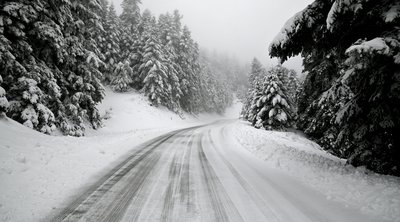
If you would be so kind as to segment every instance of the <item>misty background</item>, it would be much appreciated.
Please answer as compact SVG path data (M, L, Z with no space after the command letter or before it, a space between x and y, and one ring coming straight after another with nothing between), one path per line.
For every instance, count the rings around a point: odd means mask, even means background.
M268 46L289 18L312 2L311 0L281 0L279 1L267 0L169 0L142 0L141 9L149 9L153 14L157 16L162 13L171 12L177 8L183 16L183 23L189 27L192 32L193 39L198 42L203 49L213 52L226 54L236 58L244 64L250 63L254 57L258 58L264 65L269 66L275 65L278 63L277 59L270 59L268 53ZM300 57L293 57L283 64L301 74L302 68L302 62ZM115 5L118 15L122 12L121 4L123 0L110 0Z

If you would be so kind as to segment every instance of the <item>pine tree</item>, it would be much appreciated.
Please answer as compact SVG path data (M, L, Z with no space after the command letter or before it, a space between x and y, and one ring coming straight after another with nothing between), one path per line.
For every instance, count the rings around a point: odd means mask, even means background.
M287 93L290 100L297 108L297 105L296 105L298 101L297 102L298 97L297 97L299 86L299 81L297 77L297 74L295 70L289 70L288 77L288 81L286 87L287 89Z
M255 58L254 58L251 65L251 69L249 74L248 77L248 82L250 86L249 88L246 96L246 100L242 109L241 116L245 119L251 122L253 122L257 113L258 113L257 108L254 101L258 100L258 96L261 95L261 87L262 81L266 74L266 70L265 70L260 62Z
M256 101L256 106L259 110L256 117L256 121L254 125L255 127L260 128L262 127L266 129L277 129L281 130L292 126L293 108L289 105L289 101L285 91L285 87L276 74L272 72L264 80L262 92L262 96Z
M246 98L246 102L243 107L242 112L242 117L250 122L254 125L255 125L257 118L256 120L257 115L260 110L261 109L257 106L257 102L262 95L262 87L263 79L259 78L253 81L253 83L248 91L247 97Z
M122 3L122 7L123 11L120 17L122 26L121 33L120 49L121 49L120 55L123 62L127 59L130 59L131 52L139 50L135 48L135 43L140 39L139 26L141 17L139 5L142 2L139 0L124 0ZM131 61L131 66L137 65Z
M160 42L155 34L155 30L148 30L146 34L146 40L144 50L143 64L140 67L140 72L144 79L144 92L149 98L153 105L158 106L163 105L172 110L176 108L176 107L172 98L172 87L169 81L168 73L169 71L169 67L163 53Z
M60 39L58 27L50 22L36 21L40 13L45 17L51 14L44 12L44 8L34 7L39 2L27 2L11 1L0 3L0 54L0 72L5 74L3 85L7 93L10 105L7 111L8 116L25 124L25 125L40 131L48 133L54 128L54 115L49 109L50 104L43 95L43 91L49 94L55 91L55 97L59 96L58 87L53 75L45 63L37 60L36 57L52 63L51 55L52 51ZM46 41L52 44L45 44Z
M178 50L177 61L182 71L182 75L180 78L180 84L182 91L182 95L180 103L182 104L182 108L186 111L191 112L195 112L197 106L193 102L196 98L199 92L197 88L199 81L198 76L196 75L199 71L198 66L198 50L191 37L191 34L188 28L184 26Z
M64 35L69 37L64 39L69 47L64 50L69 56L65 57L63 71L65 75L64 83L61 87L63 91L62 104L59 104L59 110L60 127L63 132L69 135L79 136L83 136L85 128L84 125L85 118L89 121L92 127L96 129L101 126L101 118L95 105L102 100L104 95L104 89L100 81L102 74L99 70L99 66L104 64L97 56L98 51L97 46L94 42L92 30L97 27L98 16L93 13L93 9L100 6L94 1L80 1L76 0L71 3L79 6L75 8L67 8L63 13L71 13L73 16L71 21L65 25Z
M98 17L94 12L100 5L95 1L73 1L63 2L56 6L53 1L36 0L34 1L9 1L0 3L0 67L1 73L5 73L3 86L7 93L10 105L7 115L20 122L41 132L49 133L57 125L64 133L72 135L83 135L84 127L84 119L89 120L93 127L99 127L100 119L95 106L102 98L102 87L97 76L102 74L97 70L102 61L98 57L95 42L92 35L94 29L100 28L97 23Z
M138 30L140 35L140 38L134 42L133 49L130 53L129 59L132 66L133 73L132 74L132 82L136 89L142 89L144 81L145 76L141 76L140 70L140 66L141 66L143 62L144 50L145 45L148 35L153 35L149 33L151 33L156 25L156 20L149 10L145 10L143 13L142 18L140 22Z
M137 27L140 22L140 16L141 18L139 4L141 4L141 0L123 0L122 5L121 5L123 10L121 15L120 18L124 25L127 25L128 29L128 31L132 33L136 31Z
M133 71L128 60L123 63L121 62L115 67L113 78L111 82L111 87L112 85L113 90L120 92L126 92L130 86L128 85L132 83L132 79L131 76L133 75Z
M163 53L167 61L168 77L168 81L172 88L172 99L177 106L173 109L177 109L173 111L177 111L181 109L179 101L182 97L182 92L180 82L184 77L184 74L182 68L177 61L178 59L179 34L179 30L176 30L177 26L174 21L173 17L168 13L164 15L160 15L158 23L159 33L160 33L159 38L163 47Z
M6 91L1 86L0 84L0 119L5 113L6 113L9 105L8 101L6 97ZM3 80L0 74L0 83L1 85L3 81Z
M117 15L113 4L111 4L107 11L106 17L103 25L104 29L104 32L101 43L101 50L104 55L104 61L106 65L104 72L104 80L106 83L110 83L113 77L113 73L120 61L121 60L120 55L120 44L121 38L120 40L121 32L120 21Z
M292 55L302 54L305 71L308 73L304 85L304 89L299 102L299 110L301 117L298 125L317 141L328 141L323 144L324 148L348 160L348 162L356 166L363 165L378 172L400 175L400 166L398 160L400 156L399 148L400 140L395 136L399 126L399 110L397 104L400 98L398 93L399 79L397 74L399 69L398 55L399 45L399 7L396 1L383 0L379 1L327 1L317 0L290 19L270 47L270 55L278 57L283 61ZM330 100L326 99L326 95L331 95Z
M251 69L251 71L249 75L248 81L250 85L254 83L257 79L257 82L260 78L263 79L265 75L265 71L261 63L258 59L254 58L252 62Z

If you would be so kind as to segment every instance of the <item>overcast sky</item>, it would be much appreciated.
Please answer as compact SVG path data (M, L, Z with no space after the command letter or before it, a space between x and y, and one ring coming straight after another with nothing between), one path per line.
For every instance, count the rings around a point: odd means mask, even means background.
M192 36L202 47L212 51L214 50L232 55L244 62L250 62L255 56L266 65L276 63L276 61L270 61L268 54L268 46L285 22L297 12L303 9L314 0L142 0L142 11L147 8L151 10L155 16L156 15L178 9L183 16L183 23L187 25L192 32ZM285 66L301 71L301 63L299 58L289 61ZM115 5L119 14L121 10L120 4L123 0L112 0Z

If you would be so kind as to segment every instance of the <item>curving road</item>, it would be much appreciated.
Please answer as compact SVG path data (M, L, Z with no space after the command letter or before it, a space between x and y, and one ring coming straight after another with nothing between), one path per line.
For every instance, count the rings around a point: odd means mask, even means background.
M50 221L171 221L175 222L198 221L249 221L253 222L258 221L327 221L373 221L358 212L328 200L321 194L307 187L298 181L267 167L262 161L252 156L246 151L229 135L226 129L233 121L219 121L212 124L184 129L172 132L152 140L134 149L127 159L117 166L73 202L62 212Z

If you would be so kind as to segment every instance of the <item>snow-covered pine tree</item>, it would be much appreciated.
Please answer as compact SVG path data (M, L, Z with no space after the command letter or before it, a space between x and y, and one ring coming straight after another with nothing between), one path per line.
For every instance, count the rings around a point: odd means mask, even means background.
M397 19L397 23L388 22L386 17L385 23L392 26L392 30L369 40L361 40L357 41L346 50L347 59L345 60L339 81L349 87L354 96L350 97L350 101L344 104L336 114L335 122L340 128L340 138L338 138L335 145L347 153L351 151L349 158L349 162L357 166L366 164L368 168L373 169L381 173L387 173L400 175L400 165L399 161L400 157L400 140L397 136L400 128L400 109L398 105L400 102L400 28L396 25L400 23L400 19ZM392 5L397 7L397 16L400 17L400 5Z
M265 76L266 72L261 63L257 58L254 58L251 65L251 70L248 79L248 81L250 85L254 83L257 79L257 81L261 78L262 80Z
M131 78L132 76L132 83L136 89L142 89L144 84L144 80L145 76L141 76L140 70L140 66L141 66L143 62L144 50L145 44L148 36L156 26L156 21L155 17L151 14L150 10L146 9L143 13L140 21L138 29L140 38L135 41L129 56L130 63L133 64L132 67L133 72Z
M122 4L121 5L123 10L121 16L120 14L121 21L122 19L123 24L127 26L129 32L136 32L137 30L138 24L140 23L140 19L141 15L139 5L141 4L141 0L123 0Z
M65 134L77 136L84 136L85 122L87 120L91 125L95 129L101 126L101 118L95 105L102 100L104 95L104 89L101 83L102 74L99 70L99 66L104 64L98 57L98 49L93 38L93 29L98 28L98 16L93 12L95 8L100 7L96 0L87 1L79 0L71 1L71 5L66 4L62 9L61 13L71 14L70 20L66 22L63 30L67 47L63 49L65 54L62 63L63 65L61 70L64 74L61 88L63 92L62 101L59 105L58 118L60 122L60 128Z
M297 95L299 87L299 81L297 77L297 74L295 70L291 69L288 74L288 82L286 86L287 90L288 97L289 97L295 107L297 108Z
M264 80L262 90L262 96L258 98L255 105L259 110L257 114L255 123L253 122L254 126L258 128L273 129L281 130L292 126L293 110L286 94L285 88L283 84L279 78L274 72L270 72L268 76Z
M21 109L19 116L10 116L15 119L16 119L22 123L26 126L30 128L36 129L44 133L49 133L54 130L55 126L54 124L55 120L55 117L52 111L46 106L43 104L46 102L45 97L46 96L43 92L38 86L38 82L33 79L22 77L18 79L18 81L9 91L13 93L22 92L21 98L18 98L18 102L12 101L11 105L13 110Z
M113 90L120 92L126 92L129 88L129 84L133 83L132 82L132 79L133 71L128 60L123 63L121 62L117 64L117 65L114 71L113 78L111 82L111 87L112 85Z
M253 83L249 89L246 98L246 102L243 107L241 115L243 119L250 121L254 126L256 122L256 117L260 109L257 105L257 102L259 99L263 94L262 89L263 84L263 80L262 78L258 78L253 81Z
M2 77L1 76L0 74L0 118L5 115L5 114L7 111L9 105L8 101L6 97L6 91L1 86L1 85L3 81Z
M324 145L325 149L332 150L341 157L347 158L350 163L356 166L365 165L376 172L400 175L400 153L398 148L400 144L399 138L395 136L399 128L399 114L398 103L400 97L398 91L399 80L398 75L399 66L398 53L400 8L397 1L384 0L378 1L328 1L316 0L305 9L290 19L277 37L270 46L270 55L280 57L284 62L288 57L302 53L304 69L308 73L304 85L304 91L299 102L299 111L301 115L299 126L303 129L307 129L309 135L318 135L313 138L319 141L332 139L331 145ZM315 119L316 114L313 110L334 110L335 121L328 122L325 118ZM325 94L334 95L336 101L327 103L317 103ZM349 91L348 95L355 95L342 101L342 97L336 94L343 91ZM328 105L333 107L325 108L313 108L313 104ZM326 131L337 132L337 137L334 133L325 134ZM342 104L338 109L332 104Z
M112 2L107 11L103 26L104 30L102 37L101 46L101 50L104 56L104 61L106 65L103 75L104 75L104 80L107 84L111 82L113 78L113 73L120 61L120 43L121 29L120 24L121 22L119 18L116 13L114 5L113 6Z
M174 105L173 111L177 112L181 112L180 100L182 97L182 92L180 84L180 79L183 79L184 74L181 66L177 63L178 57L177 50L178 52L179 38L179 31L174 29L177 27L174 23L173 17L168 13L164 15L160 15L158 23L159 37L163 50L163 55L167 62L166 62L168 81L172 88L171 98Z
M139 27L141 16L139 5L141 4L141 0L123 0L122 5L122 13L120 16L122 27L121 32L120 51L121 61L130 60L131 54L140 49L134 48L137 46L137 42L140 38ZM138 65L131 60L130 62L132 67Z
M261 63L257 58L254 58L251 64L250 72L248 76L249 89L248 89L246 97L246 100L242 109L241 116L245 119L251 122L253 122L259 110L258 109L255 101L257 101L260 95L261 97L262 93L262 80L263 82L265 75L266 77L266 71L262 64Z
M211 112L216 111L216 105L217 101L216 97L218 96L214 86L215 84L215 80L213 74L209 68L204 64L202 64L200 75L201 76L200 80L201 82L200 86L201 100L202 108L201 112Z
M294 70L290 70L285 67L281 65L278 65L273 67L269 70L269 74L270 73L277 76L282 84L283 87L288 100L293 107L293 108L297 109L297 106L295 102L296 100L297 80L296 73Z
M344 134L340 134L340 127L336 119L336 115L343 106L351 99L354 95L348 86L343 84L339 79L330 89L322 94L319 100L314 101L308 108L305 113L310 116L315 116L312 120L307 126L304 131L308 135L313 138L320 138L316 141L327 150L332 153L336 155L341 156L346 152L341 146L337 146L336 140L347 140L347 138L343 138Z
M96 53L94 42L89 30L95 28L98 18L93 9L99 6L98 1L74 1L62 2L56 6L54 1L34 0L36 1L8 1L0 3L0 59L0 71L5 74L3 86L6 91L10 105L7 114L12 118L39 131L49 133L54 127L54 123L67 134L74 135L82 135L84 127L83 123L86 118L94 127L98 126L100 121L95 104L102 99L102 87L96 75L100 75L96 65L101 63ZM66 126L70 126L68 131Z
M180 43L178 49L177 61L182 71L182 75L180 79L180 83L182 91L182 96L180 102L183 109L188 112L196 112L196 106L194 101L198 95L198 89L197 87L199 82L198 75L199 70L197 69L198 65L198 52L193 40L191 37L191 33L186 25L183 29L181 38L180 39Z
M172 110L176 108L173 100L172 93L172 87L169 81L168 75L169 69L168 61L165 59L162 48L161 43L157 37L156 33L156 29L152 29L148 30L144 33L146 41L145 43L143 61L142 59L142 64L140 67L140 74L144 80L144 85L143 89L145 93L148 97L152 104L156 106L163 105Z
M10 106L7 112L8 116L30 127L42 132L48 133L54 129L54 113L48 108L52 105L51 99L57 100L60 96L59 89L54 76L45 62L52 64L57 51L56 47L60 44L61 39L59 26L55 25L52 15L52 11L44 11L49 5L41 1L23 2L19 1L0 2L0 71L4 76L2 85L6 91Z
M270 71L268 72L275 74L279 79L283 86L285 86L285 88L287 88L289 81L289 69L288 69L284 67L280 64L279 64L276 66L272 67Z

